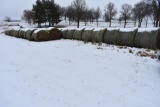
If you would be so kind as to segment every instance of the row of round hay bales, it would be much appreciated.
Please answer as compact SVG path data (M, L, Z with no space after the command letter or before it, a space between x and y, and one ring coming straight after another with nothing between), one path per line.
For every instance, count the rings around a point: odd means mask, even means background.
M13 36L19 38L27 39L31 41L45 41L54 40L61 39L62 36L61 31L55 28L41 28L39 29L32 28L28 29L22 29L10 30L6 30L5 33L7 35Z
M43 41L54 40L63 38L66 39L70 39L81 40L87 42L92 42L112 44L127 46L144 48L159 49L160 49L160 28L119 28L121 29L115 28L107 28L109 29L101 28L95 28L97 29L91 28L82 29L68 28L63 28L59 29L53 28L44 28L42 29L26 29L6 30L5 33L7 35L14 36L20 38L22 38L34 41Z
M73 29L62 28L61 30L62 34L62 38L66 39L70 39L81 40L85 42L91 42L102 43L113 44L125 46L136 47L145 48L156 49L160 49L160 28L140 28L119 28L121 29L115 28L106 28L108 29L102 28L95 28L97 29L91 28L81 29L77 29L71 28Z

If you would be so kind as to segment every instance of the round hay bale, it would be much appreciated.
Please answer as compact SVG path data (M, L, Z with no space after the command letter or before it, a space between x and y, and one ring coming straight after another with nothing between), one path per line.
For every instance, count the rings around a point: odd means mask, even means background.
M26 39L31 40L32 40L32 36L33 32L37 29L28 29L30 30L26 30L25 35Z
M61 31L55 28L52 28L49 32L49 36L50 40L57 40L62 38L62 34Z
M94 29L91 35L91 41L93 42L102 43L102 41L104 34L107 29L101 28L98 28Z
M108 28L106 32L104 33L103 42L109 44L116 44L116 40L119 32L119 29L115 28Z
M90 42L91 40L91 35L94 29L95 28L88 29L90 28L87 28L83 31L82 36L82 40L85 42Z
M133 47L136 45L134 44L135 36L136 34L138 29L136 28L121 28L119 31L119 33L117 37L117 42L115 42L119 45L125 46L129 46Z
M68 31L66 33L66 37L64 38L69 39L73 39L73 35L75 31L75 29L68 29Z
M68 29L62 29L61 32L62 34L62 38L65 39L66 39L66 36Z
M73 39L76 40L82 40L82 34L84 30L84 28L82 29L83 28L78 28L78 30L77 28L73 34Z
M25 33L25 29L21 29L19 32L19 37L22 38L26 39Z
M12 36L16 37L14 36L16 36L15 33L17 31L13 30L12 31Z
M9 30L9 35L11 36L15 36L13 34L13 30Z
M156 49L160 49L160 29L158 28L139 28L137 33L135 37L135 45L136 47L145 48Z
M5 35L9 35L9 30L5 30L4 34L5 32Z
M49 35L47 31L43 30L35 30L33 33L31 38L33 39L31 40L38 41L48 41L49 39Z
M21 30L15 30L15 37L19 37L19 31Z

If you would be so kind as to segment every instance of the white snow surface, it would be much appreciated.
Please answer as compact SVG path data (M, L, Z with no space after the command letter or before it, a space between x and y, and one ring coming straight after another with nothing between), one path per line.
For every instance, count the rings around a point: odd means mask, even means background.
M45 42L33 42L26 40L8 36L0 34L0 103L0 107L159 107L160 103L160 64L157 60L146 57L140 57L129 53L129 48L125 49L120 49L115 46L110 45L102 44L102 46L94 45L90 43L85 44L81 41L63 40L65 39L60 40ZM133 50L138 51L143 49L132 48ZM103 49L98 49L99 46Z
M119 28L107 28L108 31L119 30Z
M138 28L120 28L120 31L125 32L130 32L136 30Z
M97 31L104 30L106 28L96 28L92 31Z
M160 28L138 28L138 32L147 32L156 31Z

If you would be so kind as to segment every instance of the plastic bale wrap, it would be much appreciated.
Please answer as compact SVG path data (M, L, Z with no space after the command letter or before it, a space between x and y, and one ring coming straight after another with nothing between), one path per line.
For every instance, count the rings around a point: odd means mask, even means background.
M61 31L55 28L52 28L49 32L49 36L50 40L57 40L62 38L62 34Z
M49 33L47 31L43 30L35 30L33 33L31 38L33 39L31 40L38 41L49 41Z
M25 35L28 40L32 40L32 36L33 32L37 29L28 29L30 30L26 30Z
M102 43L102 41L104 34L107 29L101 28L98 28L94 29L91 35L91 40L94 44L94 42L101 43Z
M139 28L137 33L135 37L135 45L136 47L145 48L156 49L160 49L160 29L158 28Z
M68 29L61 29L62 37L64 39L66 39L66 36Z
M82 40L82 34L84 30L84 28L82 29L83 28L79 28L77 29L76 29L73 35L73 39L76 40Z
M73 35L75 31L75 29L68 29L68 31L66 33L66 39L73 39Z
M107 28L107 31L104 33L103 42L109 44L116 44L116 40L119 32L119 29L117 28Z
M82 41L87 42L91 42L91 35L94 29L95 28L87 28L83 31L82 36Z
M136 28L122 28L119 30L119 34L118 34L116 43L117 45L128 46L134 47L136 45L134 44L135 36L136 34L138 29Z

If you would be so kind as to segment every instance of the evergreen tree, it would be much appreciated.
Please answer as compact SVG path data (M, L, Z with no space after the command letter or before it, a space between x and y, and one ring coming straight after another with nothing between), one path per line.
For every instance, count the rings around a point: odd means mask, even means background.
M41 27L41 23L43 23L46 16L45 15L45 10L43 4L40 0L37 0L35 5L33 5L33 10L32 8L33 13L33 17L34 23L38 23L38 27Z

